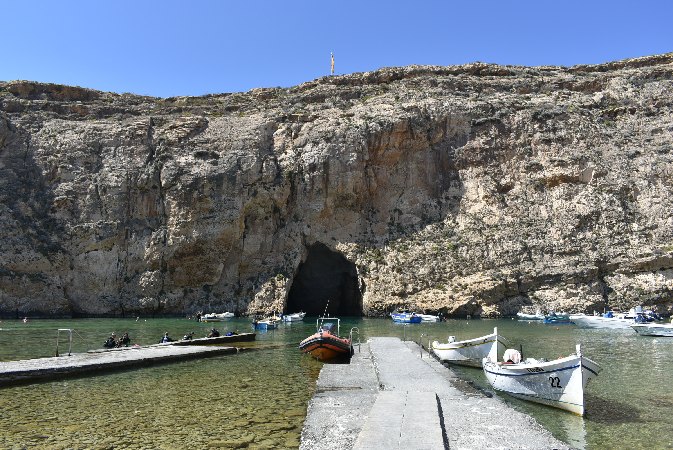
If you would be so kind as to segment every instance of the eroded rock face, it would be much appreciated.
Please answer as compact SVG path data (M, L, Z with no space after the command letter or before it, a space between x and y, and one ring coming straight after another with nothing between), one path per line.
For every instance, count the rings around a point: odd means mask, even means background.
M527 68L479 64L451 67L408 67L320 79L289 89L256 89L246 93L162 99L99 92L81 88L26 82L0 83L0 315L48 315L190 314L200 310L251 313L284 309L295 277L313 245L322 244L354 264L363 314L380 315L402 305L454 315L500 316L538 307L576 312L644 305L669 313L673 306L673 54L592 66Z

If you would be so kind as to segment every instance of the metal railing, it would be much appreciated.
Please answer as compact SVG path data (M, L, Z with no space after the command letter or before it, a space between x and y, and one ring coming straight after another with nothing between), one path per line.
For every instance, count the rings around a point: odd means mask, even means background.
M56 349L55 356L60 356L59 353L59 344L60 332L63 331L67 331L69 334L69 343L68 356L71 356L72 342L72 329L58 329L57 332L57 336Z
M349 340L351 344L351 347L354 347L353 342L353 337L354 333L357 333L358 341L357 343L358 347L358 353L360 353L361 349L360 335L358 327L352 327L349 334Z

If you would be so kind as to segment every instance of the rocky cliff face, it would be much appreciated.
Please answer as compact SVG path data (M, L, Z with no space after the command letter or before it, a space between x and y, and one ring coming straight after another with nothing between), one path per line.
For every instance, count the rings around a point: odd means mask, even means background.
M290 89L256 89L246 93L161 99L28 82L0 82L0 315L52 315L190 314L198 310L234 310L241 313L288 309L322 310L328 297L334 313L379 315L399 305L457 315L499 316L537 307L585 312L643 304L670 313L673 305L673 53L594 66L528 68L479 64L451 67L412 66L315 80Z

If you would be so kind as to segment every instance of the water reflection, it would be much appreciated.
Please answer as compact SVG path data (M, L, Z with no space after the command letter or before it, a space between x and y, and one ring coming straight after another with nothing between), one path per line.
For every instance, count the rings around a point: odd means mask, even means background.
M586 411L587 409L586 417L592 421L598 423L605 425L612 424L622 424L635 423L640 421L640 412L634 405L621 401L604 398L589 394L585 394Z
M566 438L565 441L574 448L582 450L587 448L585 420L581 417L571 414L567 414L560 417L560 425L565 434Z
M258 349L250 352L84 378L2 389L0 395L0 448L205 448L212 447L297 448L304 415L322 364L300 354L297 344L315 330L315 318L307 318L301 323L286 324L266 333L258 333L256 342L237 344ZM397 327L388 319L342 318L342 331L357 325L363 342L371 336L396 336L401 338L445 341L451 334L464 340L490 333L495 325L516 349L521 344L526 355L551 358L572 353L579 342L585 354L603 367L600 376L587 385L587 415L584 419L559 410L497 394L515 408L532 416L558 438L577 448L669 448L673 438L673 383L669 374L673 372L673 339L639 337L630 330L592 330L504 320L459 320ZM156 343L166 330L174 337L194 331L196 337L204 336L213 325L178 319L134 319L34 320L24 324L19 321L4 321L0 333L0 360L54 356L57 328L75 328L73 352L99 348L111 331L130 333L133 343L145 344ZM480 369L454 369L465 381L459 384L467 392L478 396L491 390ZM236 319L215 325L221 332L252 330L249 319Z

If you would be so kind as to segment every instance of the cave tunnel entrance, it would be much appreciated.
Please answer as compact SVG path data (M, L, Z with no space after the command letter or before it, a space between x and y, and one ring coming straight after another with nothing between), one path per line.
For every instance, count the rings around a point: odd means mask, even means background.
M288 295L287 306L287 313L303 311L308 315L319 316L325 312L325 307L329 299L327 314L339 316L362 316L362 294L359 287L356 267L341 254L333 251L323 244L317 243L309 246L307 258L299 267Z

